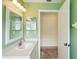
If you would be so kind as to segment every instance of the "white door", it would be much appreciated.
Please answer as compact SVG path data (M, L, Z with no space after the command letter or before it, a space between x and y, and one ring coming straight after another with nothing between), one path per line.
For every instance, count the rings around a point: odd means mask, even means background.
M68 46L70 42L70 35L69 37L70 33L69 34L70 30L70 24L69 20L70 22L69 15L69 0L66 0L62 6L59 11L59 15L57 16L59 17L58 20L58 55L59 59L69 59L69 54L70 56L69 50L69 46Z

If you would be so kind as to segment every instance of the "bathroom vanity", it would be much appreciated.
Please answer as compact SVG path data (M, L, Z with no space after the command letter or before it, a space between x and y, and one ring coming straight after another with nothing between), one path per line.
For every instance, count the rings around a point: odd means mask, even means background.
M37 59L38 57L38 46L37 41L27 41L26 43L25 41L21 47L17 46L19 45L14 45L14 47L11 47L4 50L3 55L3 59Z

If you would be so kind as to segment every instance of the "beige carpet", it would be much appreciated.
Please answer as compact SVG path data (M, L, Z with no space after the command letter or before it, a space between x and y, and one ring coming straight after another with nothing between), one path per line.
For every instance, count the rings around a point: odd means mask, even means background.
M41 55L40 53L41 59L57 59L58 57L58 48L56 47L41 47Z

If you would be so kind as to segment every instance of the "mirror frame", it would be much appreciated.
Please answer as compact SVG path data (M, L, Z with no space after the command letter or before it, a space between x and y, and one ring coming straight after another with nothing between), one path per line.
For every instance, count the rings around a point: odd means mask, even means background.
M21 36L10 40L10 22L9 15L10 11L14 13L14 12L10 10L6 7L6 20L5 24L6 22L5 27L5 45L7 45L18 40L23 37L23 28L22 29L22 35ZM23 22L22 21L22 26L23 26ZM15 14L16 14L16 13L15 12ZM20 16L20 15L19 14L19 16ZM22 19L22 16L21 17Z

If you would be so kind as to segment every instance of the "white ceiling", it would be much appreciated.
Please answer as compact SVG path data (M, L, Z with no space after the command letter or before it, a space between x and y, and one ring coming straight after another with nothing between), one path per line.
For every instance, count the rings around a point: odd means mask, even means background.
M22 0L25 2L35 2L33 3L38 2L47 2L47 0ZM51 3L58 3L64 0L52 0ZM49 1L49 3L50 3L50 2Z

